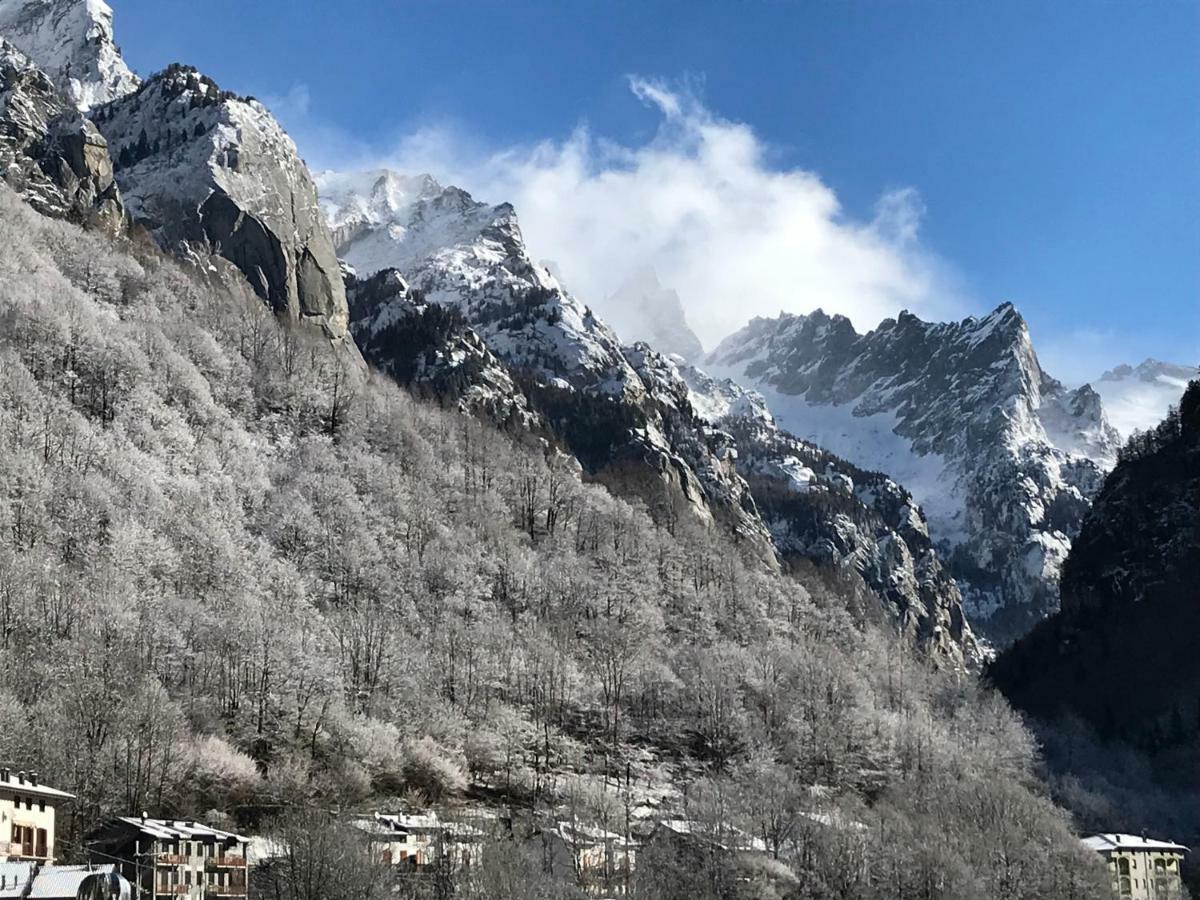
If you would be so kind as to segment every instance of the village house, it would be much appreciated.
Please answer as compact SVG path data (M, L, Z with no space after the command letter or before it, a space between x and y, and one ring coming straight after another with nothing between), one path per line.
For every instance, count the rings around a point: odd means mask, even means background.
M635 864L634 844L621 835L601 828L577 822L559 821L552 826L538 829L525 840L526 851L541 861L543 872L557 879L574 883L590 893L611 896L625 893Z
M117 861L119 872L134 885L140 897L156 900L161 897L182 897L188 900L236 900L247 896L247 839L235 834L206 826L198 822L155 819L144 816L115 818L89 834L86 843L88 854L97 862Z
M74 795L42 784L37 772L14 772L8 768L0 768L0 855L9 862L53 863L56 855L55 834L56 808L62 804L74 799Z
M413 871L423 871L436 864L443 864L454 870L479 864L482 851L484 832L466 823L440 819L437 813L418 814L376 814L370 818L360 818L353 821L353 826L367 836L372 858L385 865Z
M1120 900L1176 900L1184 895L1180 872L1184 855L1190 851L1182 845L1128 834L1104 833L1083 838L1084 845L1103 856L1108 864L1114 897Z

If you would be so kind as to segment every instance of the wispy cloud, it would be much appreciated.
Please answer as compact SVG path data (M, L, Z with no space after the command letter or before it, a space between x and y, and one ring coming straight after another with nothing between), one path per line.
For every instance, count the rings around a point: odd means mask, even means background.
M604 301L631 273L650 264L681 297L696 331L709 347L754 316L823 309L847 315L862 329L905 308L927 317L959 316L966 305L955 273L921 243L920 228L925 209L917 190L904 186L882 194L871 217L858 220L846 213L832 188L814 171L773 166L771 150L749 125L719 118L689 87L633 76L628 80L633 97L659 113L659 127L650 139L630 147L580 127L568 136L529 145L489 148L462 129L438 125L403 136L389 152L374 153L311 120L302 92L276 102L276 111L295 134L303 152L340 167L387 166L409 173L428 172L489 202L513 202L533 255L555 261L570 289L603 312Z

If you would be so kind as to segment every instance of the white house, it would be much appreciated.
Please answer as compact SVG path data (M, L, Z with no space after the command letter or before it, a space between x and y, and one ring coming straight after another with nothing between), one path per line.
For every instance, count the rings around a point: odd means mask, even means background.
M37 772L14 772L7 768L0 768L0 858L9 862L24 862L52 863L56 856L55 835L56 811L59 806L74 799L74 795L48 786L41 782Z
M1180 869L1184 857L1189 851L1187 847L1171 842L1152 839L1143 836L1115 833L1104 833L1084 837L1083 844L1104 857L1108 865L1114 897L1120 900L1176 900L1183 896Z

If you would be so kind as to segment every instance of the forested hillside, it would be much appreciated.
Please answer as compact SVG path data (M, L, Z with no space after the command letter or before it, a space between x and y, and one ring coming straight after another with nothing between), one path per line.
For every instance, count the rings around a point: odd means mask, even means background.
M1195 584L1200 556L1200 381L1193 381L1178 406L1155 429L1135 435L1122 450L1120 462L1107 479L1063 569L1062 610L997 659L990 673L1016 706L1035 717L1056 791L1079 815L1085 825L1116 827L1135 832L1149 827L1189 842L1200 839L1200 663L1194 646L1200 620Z
M523 446L488 424L421 404L315 333L282 326L225 262L186 270L151 247L44 219L0 187L0 592L0 756L39 765L43 779L80 795L59 828L64 849L102 815L140 810L255 826L283 803L351 809L408 793L447 803L473 796L536 810L583 796L602 815L596 789L606 771L631 771L636 793L662 813L686 815L697 797L726 797L723 815L790 856L793 897L1094 898L1096 867L1035 783L1033 743L1003 701L964 675L934 670L897 639L851 619L837 583L795 582L741 557L714 529L656 528L644 512L581 480L576 463L549 448ZM863 827L799 827L804 811Z

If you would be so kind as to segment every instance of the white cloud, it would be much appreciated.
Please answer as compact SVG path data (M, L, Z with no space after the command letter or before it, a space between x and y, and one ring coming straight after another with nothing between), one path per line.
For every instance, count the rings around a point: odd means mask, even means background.
M316 152L342 166L385 165L407 173L428 172L489 202L513 202L533 255L556 262L569 288L603 313L604 301L633 272L652 264L664 284L677 289L695 330L709 347L753 317L817 309L848 315L861 330L905 308L930 319L962 315L961 293L952 272L922 246L918 233L925 208L916 190L907 187L884 192L871 219L857 220L844 212L834 191L814 172L771 166L769 149L750 126L721 119L706 108L690 89L678 89L659 81L630 78L631 93L662 116L656 134L644 143L628 147L579 128L565 138L489 151L458 128L433 126L403 137L391 153L371 159L352 141L322 133L302 116L279 110L306 152Z

